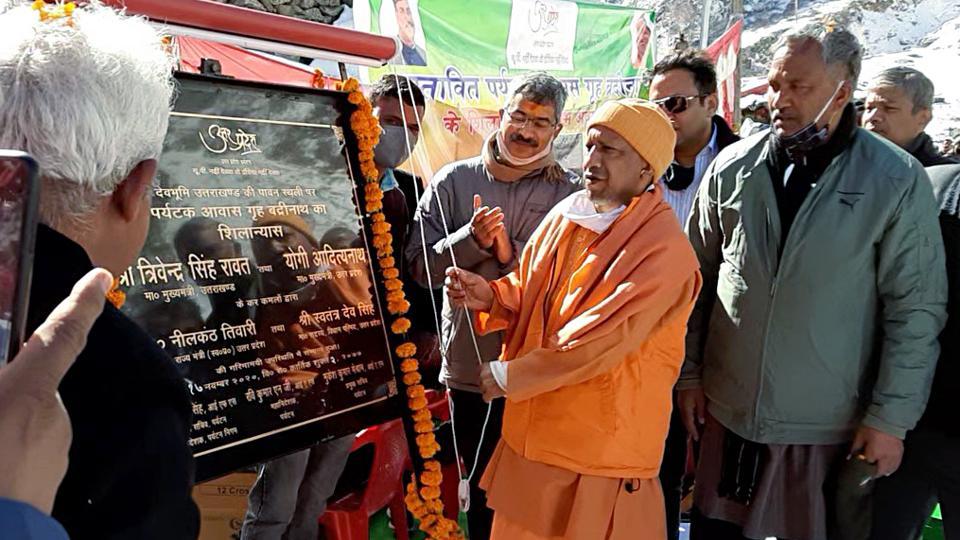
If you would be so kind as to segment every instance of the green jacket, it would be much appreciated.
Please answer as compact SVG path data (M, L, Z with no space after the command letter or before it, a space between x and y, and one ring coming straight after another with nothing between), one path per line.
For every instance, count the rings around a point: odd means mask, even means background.
M857 127L851 145L832 162L805 199L788 234L778 261L781 233L777 203L766 158L766 131L727 148L712 164L702 184L688 224L688 234L700 261L704 286L689 324L686 358L677 388L703 387L708 399L708 411L727 428L748 440L770 444L834 444L850 441L856 428L862 424L902 438L923 414L939 351L938 336L945 322L947 291L944 252L937 219L938 211L928 177L919 162L889 143Z

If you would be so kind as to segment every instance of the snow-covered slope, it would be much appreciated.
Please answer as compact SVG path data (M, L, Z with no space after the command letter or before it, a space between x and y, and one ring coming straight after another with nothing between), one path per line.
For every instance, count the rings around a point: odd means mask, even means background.
M936 90L934 119L927 131L937 140L960 133L960 0L829 0L813 3L801 8L794 19L791 3L788 7L788 15L775 18L767 17L769 24L750 24L750 18L762 20L770 11L760 12L749 18L743 41L745 57L745 75L762 76L770 56L769 48L783 32L797 26L819 26L831 21L845 26L861 38L866 52L860 86L862 91L871 79L883 69L896 65L909 65L925 73L934 83ZM757 0L765 5L775 4L782 0Z

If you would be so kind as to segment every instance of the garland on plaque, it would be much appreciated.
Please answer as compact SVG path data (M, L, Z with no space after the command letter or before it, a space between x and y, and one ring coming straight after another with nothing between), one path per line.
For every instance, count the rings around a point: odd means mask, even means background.
M120 289L120 282L119 278L114 278L111 288L106 294L106 300L117 309L121 308L125 302L126 298L126 293Z
M358 108L350 117L350 126L358 141L360 167L364 179L365 209L370 218L374 246L387 295L388 311L394 318L390 328L395 335L403 335L411 328L411 322L404 316L410 307L403 290L403 286L393 253L390 225L382 212L383 193L379 184L379 172L374 162L374 149L380 137L380 127L371 105L361 91L358 80L351 78L338 84L338 89L349 93L348 100ZM417 435L416 442L420 457L424 459L424 469L419 476L419 490L416 476L406 487L405 505L418 521L420 529L432 539L463 539L458 523L443 516L443 504L440 499L442 479L440 464L434 457L441 448L435 438L432 414L428 407L416 358L417 348L412 342L404 342L394 350L401 360L400 369Z

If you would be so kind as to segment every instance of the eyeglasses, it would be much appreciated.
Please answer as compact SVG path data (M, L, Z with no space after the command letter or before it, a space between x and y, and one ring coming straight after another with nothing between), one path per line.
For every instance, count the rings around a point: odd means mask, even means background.
M687 110L690 101L696 99L703 99L707 95L699 94L700 95L686 96L671 96L653 101L656 104L667 112L674 114L678 114Z
M513 126L522 129L529 123L537 129L546 129L553 128L556 124L548 119L546 118L532 118L520 111L514 111L506 114L506 120Z

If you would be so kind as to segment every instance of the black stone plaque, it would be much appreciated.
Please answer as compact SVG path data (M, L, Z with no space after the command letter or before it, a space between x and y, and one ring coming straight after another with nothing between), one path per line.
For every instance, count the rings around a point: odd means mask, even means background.
M123 310L147 330L172 357L188 381L194 403L190 440L200 481L398 416L397 386L372 266L373 256L358 204L356 145L348 126L353 107L342 92L290 88L178 74L178 91L154 187L149 237L139 258L120 278L128 299Z

